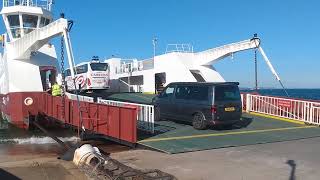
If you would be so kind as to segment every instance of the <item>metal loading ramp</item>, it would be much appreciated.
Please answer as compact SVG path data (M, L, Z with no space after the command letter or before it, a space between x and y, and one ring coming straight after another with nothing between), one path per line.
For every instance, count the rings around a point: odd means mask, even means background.
M320 136L320 128L313 126L308 126L301 124L263 117L248 114L244 114L242 120L231 128L229 129L210 129L201 131L193 129L191 125L168 121L164 121L156 122L155 127L155 134L151 135L140 133L138 144L153 149L167 153L172 154L221 148L241 146L267 143L278 142L302 139L316 137Z

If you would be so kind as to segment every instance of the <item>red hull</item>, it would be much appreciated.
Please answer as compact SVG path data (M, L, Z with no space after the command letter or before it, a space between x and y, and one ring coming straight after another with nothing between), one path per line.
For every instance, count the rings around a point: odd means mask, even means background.
M33 117L39 115L65 123L73 126L80 127L80 123L79 112L77 102L66 98L64 99L65 107L62 106L63 97L54 97L46 93L40 92L21 92L17 93L10 93L6 95L0 95L1 100L0 103L0 109L4 116L8 119L10 123L20 128L29 129L30 127L29 117ZM99 134L101 134L117 140L132 143L137 143L137 110L133 107L117 107L101 104L84 102L80 102L80 108L83 119L83 124L85 128ZM40 123L48 123L43 117Z
M1 111L3 114L3 118L7 119L10 123L20 128L27 129L29 129L29 123L28 121L29 115L33 115L38 113L39 112L38 107L39 97L40 97L42 93L30 92L19 93L21 92L17 93L10 93L6 95L1 95L0 107ZM32 105L27 105L23 102L28 98L32 98L33 102Z

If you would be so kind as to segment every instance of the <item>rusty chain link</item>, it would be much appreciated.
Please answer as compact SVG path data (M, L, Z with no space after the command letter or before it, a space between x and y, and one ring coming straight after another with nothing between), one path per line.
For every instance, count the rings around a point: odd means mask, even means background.
M65 76L64 59L64 38L62 35L61 40L61 74L62 80L61 84L62 90L62 116L64 120L65 117L65 95L66 89Z

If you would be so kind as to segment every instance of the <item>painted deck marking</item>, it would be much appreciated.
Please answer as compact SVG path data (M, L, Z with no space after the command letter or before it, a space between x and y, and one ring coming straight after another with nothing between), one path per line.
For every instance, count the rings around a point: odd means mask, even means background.
M284 121L297 124L304 125L305 125L305 123L297 120L288 119L286 118L280 117L269 115L263 114L252 112L248 113L256 116L260 116L263 117L277 120Z
M284 131L289 130L302 129L313 128L317 128L319 127L311 126L302 126L298 127L293 127L281 128L267 129L257 130L232 132L223 133L207 134L198 135L186 136L170 137L166 138L162 138L148 139L139 141L139 143L150 142L166 141L175 140L189 139L198 138L213 137L220 136L233 135L246 134L250 134L267 132Z

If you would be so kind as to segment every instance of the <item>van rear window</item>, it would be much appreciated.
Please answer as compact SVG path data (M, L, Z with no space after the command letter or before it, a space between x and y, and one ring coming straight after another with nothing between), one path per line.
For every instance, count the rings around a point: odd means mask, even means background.
M218 101L233 100L237 100L241 99L240 92L239 93L239 88L236 86L216 86L215 89L215 100Z
M175 95L177 99L194 100L206 101L208 99L208 95L209 87L205 86L178 86L176 91L176 95Z

